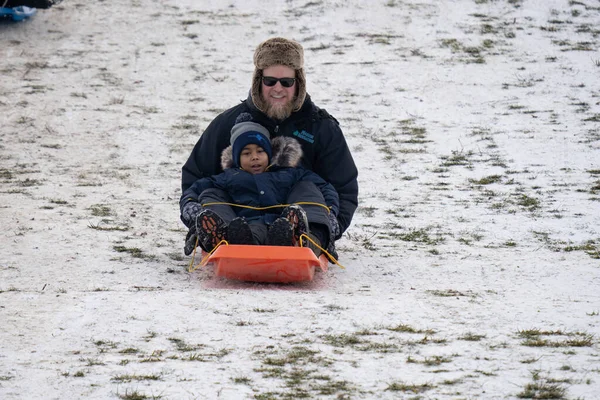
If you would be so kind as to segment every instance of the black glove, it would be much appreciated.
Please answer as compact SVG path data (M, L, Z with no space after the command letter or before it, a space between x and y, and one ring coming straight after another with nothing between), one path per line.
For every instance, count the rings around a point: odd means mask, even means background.
M332 240L331 240L327 249L327 253L328 252L331 257L328 257L327 257L331 263L334 263L334 258L336 260L340 259L339 258L338 254L335 248L335 242ZM332 258L330 258L333 257L333 259Z
M184 252L186 256L189 256L194 250L196 246L197 238L196 228L195 223L193 223L186 236L184 248Z
M330 212L328 215L330 227L330 231L332 239L331 241L339 239L341 236L340 228L339 223L336 216L335 217L334 213Z
M203 210L203 206L195 201L191 201L187 203L183 206L181 218L184 224L190 228L194 227L195 231L195 223L197 215Z

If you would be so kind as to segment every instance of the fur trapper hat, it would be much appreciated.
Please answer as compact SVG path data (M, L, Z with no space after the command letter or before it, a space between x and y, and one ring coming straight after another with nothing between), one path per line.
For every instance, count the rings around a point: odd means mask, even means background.
M304 102L306 95L306 80L304 68L304 53L303 48L298 42L280 37L276 37L267 40L258 45L254 54L254 60L255 70L253 76L251 92L252 99L254 104L260 111L265 112L267 107L261 96L261 86L262 72L264 69L274 65L281 65L289 67L295 70L296 74L296 84L297 89L296 98L293 105L293 111L298 111Z
M287 137L276 137L271 140L272 155L271 164L283 167L297 167L300 163L303 152L300 143L295 138ZM223 170L235 167L233 160L232 144L224 149L221 155L221 165Z

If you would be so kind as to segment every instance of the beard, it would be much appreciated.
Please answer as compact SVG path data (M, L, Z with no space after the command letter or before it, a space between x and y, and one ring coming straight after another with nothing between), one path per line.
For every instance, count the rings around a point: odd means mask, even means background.
M293 106L294 102L293 100L289 102L284 104L273 104L266 102L267 107L265 112L267 116L275 120L281 121L289 117L293 110Z

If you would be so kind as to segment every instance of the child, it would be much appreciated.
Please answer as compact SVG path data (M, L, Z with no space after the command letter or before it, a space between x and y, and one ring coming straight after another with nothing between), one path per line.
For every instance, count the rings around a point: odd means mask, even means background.
M330 237L330 227L323 224L308 224L305 210L299 205L290 205L281 211L281 207L263 208L286 203L287 198L296 183L304 181L313 182L319 189L322 195L320 203L328 207L335 217L339 208L339 198L335 189L314 172L298 167L302 154L301 146L294 138L278 137L271 142L268 129L256 123L247 121L235 124L231 131L230 145L221 154L222 173L196 181L182 196L180 201L181 219L190 230L186 239L185 254L189 255L193 250L197 236L200 247L209 252L223 239L232 244L263 244L281 246L296 246L302 233L307 233L320 245L327 247ZM216 189L224 191L238 207L222 203L202 206L210 201L210 192Z

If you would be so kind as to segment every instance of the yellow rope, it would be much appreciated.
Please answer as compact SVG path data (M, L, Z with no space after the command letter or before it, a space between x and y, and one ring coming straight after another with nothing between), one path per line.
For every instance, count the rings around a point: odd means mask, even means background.
M198 244L198 238L197 236L194 249L188 269L188 272L193 272L199 268L205 266L209 258L221 244L230 245L226 240L222 240L195 266L193 265ZM214 205L225 205L258 210L264 210L274 208L281 208L289 206L291 204L284 204L261 207L257 207L225 202L214 202L210 203L205 203L201 205L204 207ZM306 234L302 234L300 237L300 247L303 247L303 238L306 239L322 251L328 258L330 260L341 268L345 269L334 257L312 239ZM330 208L320 203L310 202L298 202L293 204L313 205L323 207L330 213Z
M232 203L224 202L213 202L209 203L203 203L202 206L205 207L215 205L228 205L233 207L237 207L258 210L264 210L274 208L282 208L290 206L292 204L282 204L270 206L258 207L244 205ZM320 203L312 202L297 202L293 204L304 205L310 205L319 206L325 208L330 213L330 207Z
M217 248L223 244L228 245L230 244L225 240L221 240L198 264L194 266L194 261L198 243L198 238L197 238L188 269L188 272L191 273L195 271L200 267L205 267L209 258L217 249ZM318 244L306 234L301 234L299 241L300 247L308 247L303 245L303 239L306 239L318 248L325 254L327 255L328 259L341 268L344 269L346 268L338 262L334 257Z
M209 258L217 249L220 245L224 244L229 245L229 243L225 240L221 240L197 265L193 266L197 247L198 245L198 238L197 236L195 246L191 259L190 264L188 268L188 272L193 272L199 268L200 267L205 267Z
M318 244L306 234L303 233L300 237L299 241L300 243L300 247L306 247L304 246L303 245L303 238L307 239L309 241L318 248L324 253L325 253L332 262L340 267L340 268L345 269L345 267L340 264L334 257Z

